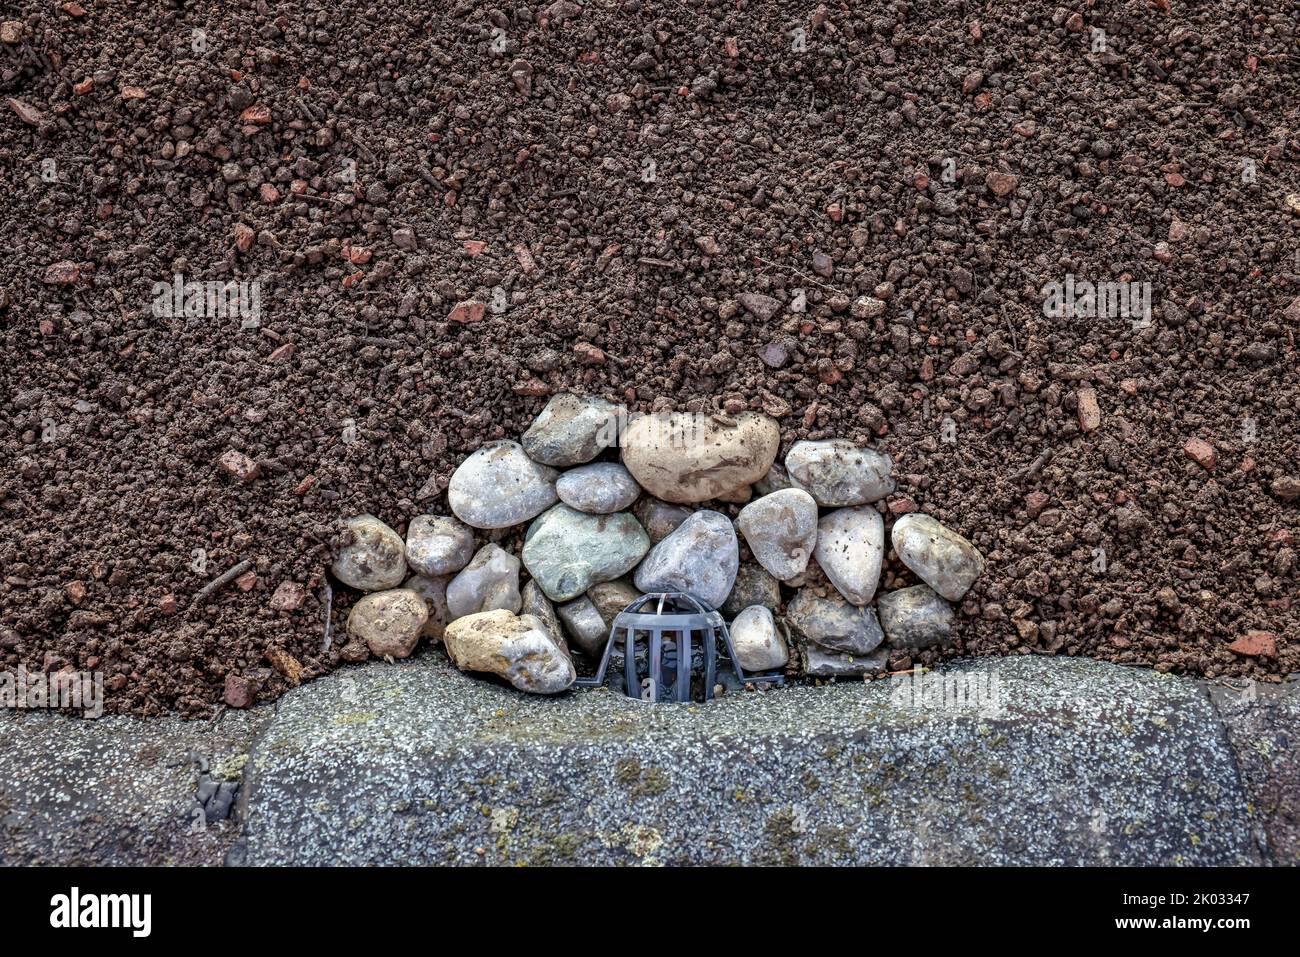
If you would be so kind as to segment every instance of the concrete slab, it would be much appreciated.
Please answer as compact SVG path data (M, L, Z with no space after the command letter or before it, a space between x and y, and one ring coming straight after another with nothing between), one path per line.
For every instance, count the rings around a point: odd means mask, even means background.
M240 796L246 831L229 856L234 863L279 864L1254 864L1263 860L1249 801L1223 722L1201 683L1088 660L1033 657L962 662L921 678L738 694L699 706L646 706L601 689L542 699L457 672L432 653L415 661L345 670L286 695L257 743Z
M8 865L219 865L239 831L233 819L208 821L208 811L197 801L199 784L205 782L216 798L222 787L234 794L254 735L272 713L271 708L253 712L225 712L218 721L184 721L174 717L151 719L108 717L92 720L49 712L0 711L0 863Z
M1283 685L1234 682L1235 687L1221 685L1212 689L1212 695L1224 721L1258 828L1261 847L1271 864L1300 866L1300 681Z

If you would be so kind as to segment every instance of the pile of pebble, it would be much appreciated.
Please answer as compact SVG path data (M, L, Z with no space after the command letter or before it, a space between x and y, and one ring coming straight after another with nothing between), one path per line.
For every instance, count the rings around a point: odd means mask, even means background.
M569 687L577 677L569 644L594 660L602 653L613 617L641 593L685 590L727 616L739 664L749 672L787 667L792 643L800 650L803 673L815 676L859 675L884 669L889 650L939 647L951 637L954 606L981 574L985 560L970 542L925 513L903 514L889 531L896 556L924 583L876 595L886 551L884 518L873 504L895 491L890 457L844 440L798 441L779 464L779 425L765 415L650 414L628 418L622 408L598 398L555 395L519 442L496 441L471 454L453 473L447 490L451 516L419 515L410 520L405 538L369 514L348 519L332 571L340 582L368 593L352 608L347 627L352 655L409 656L424 636L440 641L459 669L497 674L525 692L556 693ZM505 530L530 522L518 557L494 542L475 549L475 530ZM719 511L691 506L712 501L743 505L734 521ZM794 590L780 618L783 584ZM741 561L741 537L752 560ZM521 588L521 565L530 578Z

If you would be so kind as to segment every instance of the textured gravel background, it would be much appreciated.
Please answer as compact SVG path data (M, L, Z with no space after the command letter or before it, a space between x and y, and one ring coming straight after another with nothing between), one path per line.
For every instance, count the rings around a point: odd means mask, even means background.
M1179 673L1273 677L1298 670L1295 508L1300 401L1295 345L1299 218L1285 197L1300 192L1296 18L1289 0L1187 2L807 4L670 0L588 3L214 2L4 0L0 61L0 400L0 667L103 669L110 712L211 714L228 673L249 677L266 700L291 686L265 655L292 654L308 679L336 668L338 644L322 653L319 583L331 523L365 510L398 525L421 509L443 509L442 484L461 458L490 438L519 435L553 390L599 393L639 408L759 407L779 417L784 441L832 435L874 441L898 460L900 511L914 503L968 536L990 558L990 570L963 605L954 652L1087 654ZM1063 277L1151 282L1157 307L1150 329L1121 320L1045 320L1040 287ZM191 279L263 282L261 328L241 329L238 319L154 317L152 287L179 271ZM189 600L213 576L245 559L256 573L197 608ZM1277 657L1242 659L1226 647L1253 627L1275 633ZM232 448L259 462L261 478L235 485L214 464ZM269 611L270 593L288 579L311 593L297 612ZM887 284L885 313L855 319L848 303ZM504 304L469 325L447 321L458 301ZM761 318L735 302L757 291L783 305ZM1209 469L1183 452L1193 438L1215 452Z

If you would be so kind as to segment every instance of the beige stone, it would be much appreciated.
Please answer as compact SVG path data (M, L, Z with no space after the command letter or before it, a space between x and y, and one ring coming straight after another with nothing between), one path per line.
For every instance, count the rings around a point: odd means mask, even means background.
M572 684L576 675L571 659L548 633L546 625L533 615L518 616L506 610L496 610L470 615L452 622L444 631L444 644L453 662L460 670L495 674L509 681L516 688L529 693L552 694L565 690Z
M691 413L670 413L641 416L631 423L624 438L623 462L640 485L665 502L682 503L702 502L728 495L765 477L774 463L780 442L779 426L774 419L758 413L744 412L734 417L732 425L720 417Z
M413 589L399 588L367 594L354 605L347 622L347 631L350 636L365 642L374 655L407 658L414 650L428 619L428 611L424 598Z

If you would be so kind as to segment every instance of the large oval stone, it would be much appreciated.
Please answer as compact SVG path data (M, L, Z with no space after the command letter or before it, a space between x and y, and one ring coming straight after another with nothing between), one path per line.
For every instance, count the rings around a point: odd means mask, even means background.
M792 629L806 640L826 649L854 655L865 655L875 650L884 641L884 634L871 608L854 606L838 596L820 596L811 587L800 590L788 605L787 620Z
M838 507L868 504L883 498L894 491L895 483L891 476L892 462L889 456L871 449L860 448L845 439L795 442L787 455L785 463L789 478L794 485L807 491L822 507Z
M755 605L743 610L731 624L729 631L738 664L747 672L760 672L784 667L788 660L788 649L783 638L779 633L771 610L761 605Z
M603 653L609 633L609 627L603 620L593 601L585 595L572 601L559 606L556 611L574 644L586 655L594 659L599 659Z
M596 397L585 397L564 393L553 396L522 438L522 447L534 461L557 467L567 467L590 462L605 448L617 446L620 426L627 416L622 407Z
M495 674L509 681L516 688L529 693L554 694L567 689L577 677L572 660L551 637L540 620L530 615L518 616L506 610L496 610L471 615L452 622L444 633L444 644L454 664L461 670Z
M560 500L570 507L582 512L593 514L609 514L629 508L640 497L641 489L623 465L611 462L590 463L565 472L557 479L556 490Z
M633 420L626 431L622 461L639 484L653 495L667 502L682 503L702 502L729 494L766 476L775 459L780 444L780 432L776 420L762 414L745 412L734 417L735 425L725 425L707 414L679 413L644 415Z
M711 510L701 510L693 513L674 531L652 548L638 567L634 579L635 586L644 593L659 592L687 592L712 608L719 608L727 598L732 588L739 565L739 546L733 526L726 516Z
M412 589L398 588L366 595L353 606L347 621L347 631L350 636L365 642L373 655L400 658L408 657L417 645L428 618L428 612L424 599Z
M970 588L983 571L984 559L980 552L966 539L925 513L909 513L898 519L892 528L892 542L899 559L938 594L951 601L958 601Z
M813 497L803 490L791 488L774 492L746 505L740 512L736 522L756 560L778 580L787 581L803 573L817 543L818 535L818 509Z
M521 606L519 583L520 560L494 543L489 543L479 550L469 565L454 577L447 586L446 601L449 615L452 620L480 612L502 609L518 614Z
M944 645L950 640L954 615L952 606L927 585L917 585L882 594L878 602L881 625L892 647L922 649Z
M608 515L592 515L558 504L539 516L528 529L522 552L523 564L551 601L564 602L582 594L595 583L614 580L634 568L651 547L648 536L632 514L625 512Z
M819 522L815 558L822 571L844 598L854 605L862 606L871 602L878 586L885 549L883 518L871 505L839 509L824 516Z
M460 520L473 527L485 529L505 528L528 521L555 503L558 498L555 488L558 473L553 469L533 461L518 443L506 439L490 444L471 454L454 472L448 485L448 501L453 512Z
M405 546L400 535L388 525L371 515L362 515L345 520L340 549L332 565L333 575L345 584L365 591L375 591L395 588L400 585L407 574Z
M406 558L411 570L420 575L437 576L452 574L464 568L474 555L474 540L472 531L464 524L451 517L430 515L416 515L408 526L406 542Z

